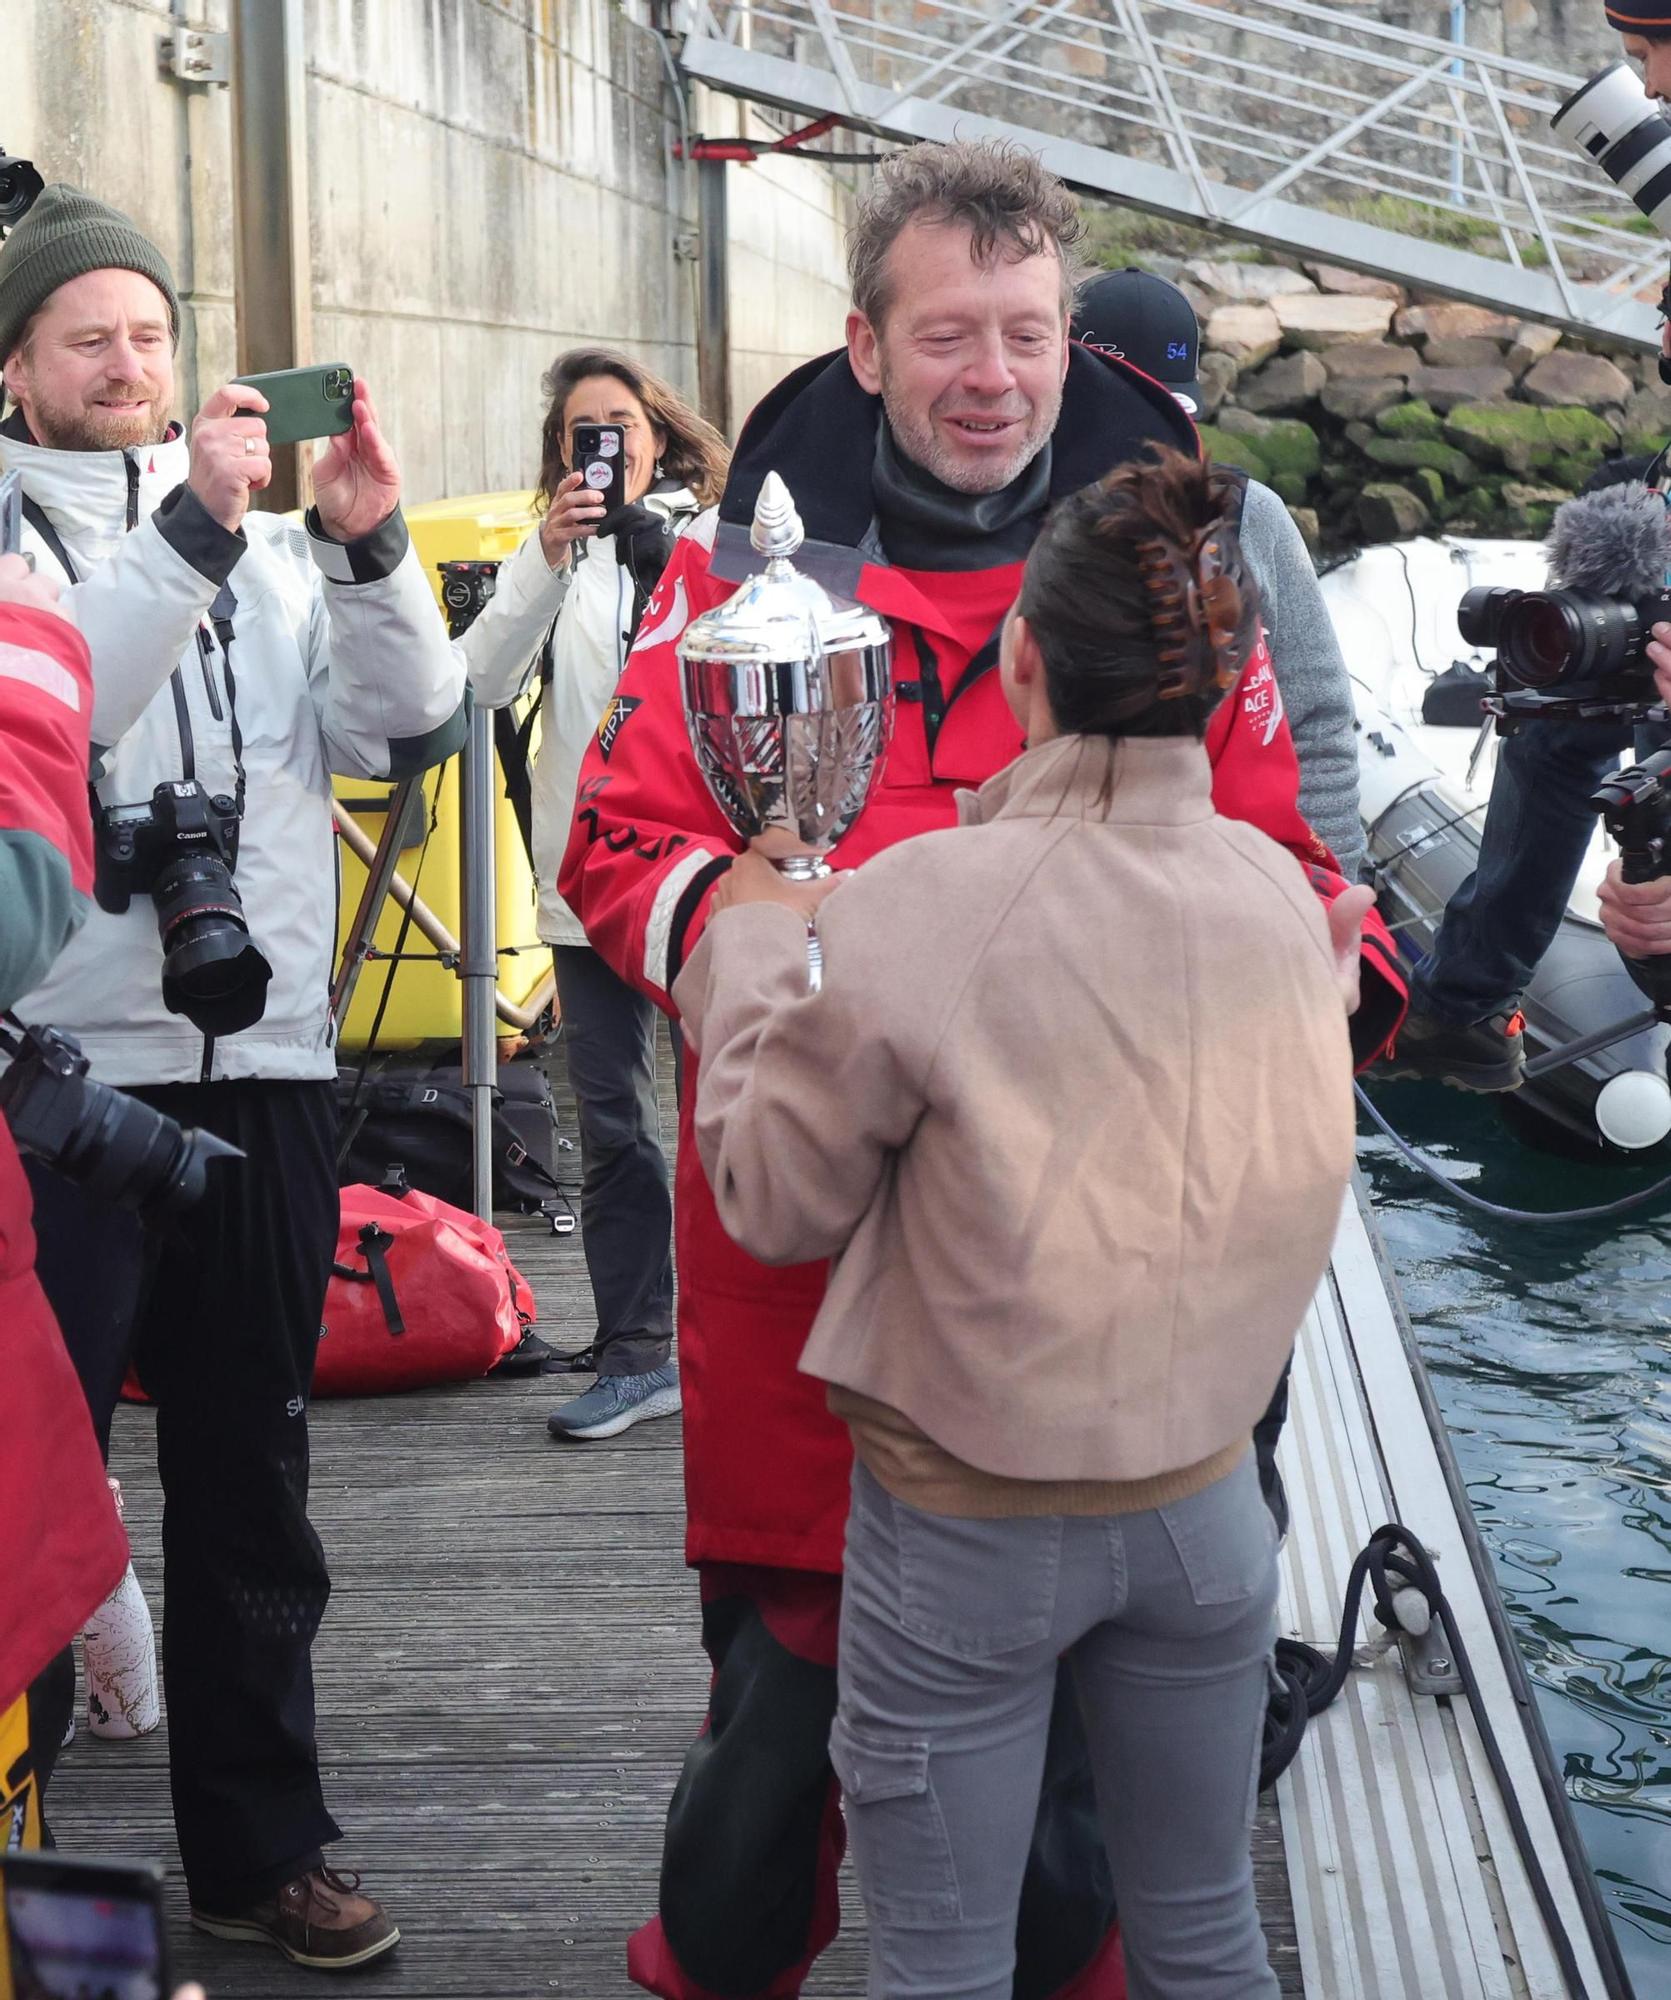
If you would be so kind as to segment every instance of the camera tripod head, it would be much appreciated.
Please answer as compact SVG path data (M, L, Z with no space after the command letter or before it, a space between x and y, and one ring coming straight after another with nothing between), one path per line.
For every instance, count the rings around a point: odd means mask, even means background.
M14 227L21 221L43 189L43 178L32 162L25 158L8 155L0 145L0 236Z

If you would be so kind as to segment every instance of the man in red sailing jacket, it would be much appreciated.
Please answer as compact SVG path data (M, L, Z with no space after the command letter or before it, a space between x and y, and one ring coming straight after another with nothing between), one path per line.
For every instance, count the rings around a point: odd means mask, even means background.
M964 143L913 147L883 165L861 205L848 250L854 296L846 350L799 368L758 409L743 433L722 504L679 542L584 769L560 887L607 962L662 1003L704 924L717 880L744 857L697 771L683 718L675 642L691 618L723 600L753 567L747 528L766 471L785 477L808 531L797 565L891 619L898 714L883 776L834 858L848 868L894 842L955 821L954 789L986 780L1022 748L996 673L998 633L1047 505L1158 441L1199 450L1190 422L1166 392L1122 363L1067 343L1079 222L1071 197L1033 158L1005 148ZM838 1927L835 1877L843 1840L836 1784L827 1757L850 1455L847 1436L796 1364L824 1287L824 1266L765 1270L726 1239L690 1135L696 1081L683 1102L676 1205L688 1516L687 1560L700 1571L704 1644L714 1667L708 1722L689 1753L669 1814L658 1914L628 1946L631 1977L667 2000L786 2000ZM1111 2000L1123 1992L1110 1890L1076 1710L1060 1689L1018 1929L1015 1995ZM1296 807L1298 774L1270 656L1261 644L1209 729L1217 805L1289 846L1328 901L1346 886ZM1366 1062L1395 1029L1404 1001L1390 940L1372 920L1366 929L1355 1046Z
M40 1770L29 1761L44 1749L43 1766L57 1745L28 1745L26 1688L63 1651L86 1618L120 1581L128 1556L84 1397L35 1272L30 1193L9 1128L0 1117L0 1372L6 1383L8 1440L0 1455L0 1851L38 1838ZM91 704L90 660L84 640L54 611L55 588L14 555L0 557L0 1009L36 985L89 906L92 878L92 832L86 800Z

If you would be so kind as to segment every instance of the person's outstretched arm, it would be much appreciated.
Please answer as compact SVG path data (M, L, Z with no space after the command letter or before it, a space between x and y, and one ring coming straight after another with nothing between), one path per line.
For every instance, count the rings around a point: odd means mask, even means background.
M1347 669L1307 549L1283 502L1272 489L1250 480L1242 516L1241 544L1260 589L1278 687L1298 760L1300 811L1336 857L1341 874L1355 882L1366 854L1359 811L1358 770L1353 701Z

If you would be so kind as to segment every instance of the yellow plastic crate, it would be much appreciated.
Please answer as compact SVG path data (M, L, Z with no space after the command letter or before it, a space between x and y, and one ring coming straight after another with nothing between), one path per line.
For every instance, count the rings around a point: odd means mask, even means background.
M343 1050L363 1049L388 982L390 995L378 1036L379 1048L409 1049L426 1042L459 1040L462 1030L462 989L454 971L430 960L390 963L372 958L363 967L339 1038ZM412 540L440 606L437 564L448 560L507 560L536 525L531 493L480 494L408 507L405 514ZM512 807L505 795L500 774L495 825L499 990L517 1005L526 1005L551 972L551 952L536 938L536 887ZM459 758L425 776L424 798L436 821L425 851L421 844L430 814L416 827L416 842L399 855L398 871L456 940L462 935ZM374 845L381 836L392 787L386 783L340 778L335 781L336 798ZM340 840L341 892L338 961L364 886L366 869ZM373 935L380 950L395 950L404 914L391 894ZM405 950L424 953L433 949L414 922L407 930ZM498 1031L503 1038L517 1031L500 1021Z

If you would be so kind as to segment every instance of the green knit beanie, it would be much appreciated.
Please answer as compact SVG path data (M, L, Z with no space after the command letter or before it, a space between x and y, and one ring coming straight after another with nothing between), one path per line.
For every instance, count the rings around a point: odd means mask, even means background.
M101 269L130 269L154 281L167 299L173 341L179 343L179 306L170 267L160 251L127 216L66 183L45 187L25 217L0 244L0 363L11 355L32 316L62 284Z

